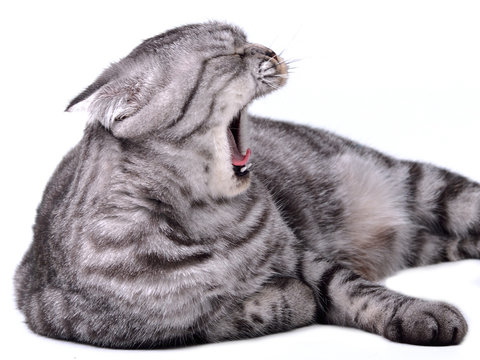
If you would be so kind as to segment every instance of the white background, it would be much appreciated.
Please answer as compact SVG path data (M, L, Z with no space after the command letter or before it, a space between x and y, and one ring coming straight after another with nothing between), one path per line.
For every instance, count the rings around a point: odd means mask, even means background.
M480 332L480 262L470 261L408 271L388 280L387 285L405 293L449 301L460 307L470 324L470 333L462 345L448 348L428 348L399 345L360 331L329 326L317 326L253 340L165 351L132 352L108 350L47 339L34 335L27 329L13 303L12 278L14 269L31 240L31 228L44 186L59 160L81 137L84 121L79 115L62 113L65 106L109 64L125 55L142 40L182 24L212 19L228 21L244 28L250 40L270 47L288 59L298 59L288 84L280 91L256 102L250 109L254 113L329 129L398 157L433 162L480 181L480 167L478 163L480 118L480 2L456 0L348 1L191 1L84 1L18 1L0 4L0 114L1 178L0 194L1 288L1 352L10 358L33 357L40 359L148 358L169 359L192 358L249 358L302 359L315 358L396 359L468 359L477 357Z

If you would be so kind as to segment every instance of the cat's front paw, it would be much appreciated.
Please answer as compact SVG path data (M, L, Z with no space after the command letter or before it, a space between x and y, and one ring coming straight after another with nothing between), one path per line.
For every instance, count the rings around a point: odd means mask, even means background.
M384 335L387 339L397 342L419 345L441 346L448 345L455 345L460 343L468 331L467 323L461 313L454 307L446 303L417 300L405 304L398 309L393 315L385 328Z

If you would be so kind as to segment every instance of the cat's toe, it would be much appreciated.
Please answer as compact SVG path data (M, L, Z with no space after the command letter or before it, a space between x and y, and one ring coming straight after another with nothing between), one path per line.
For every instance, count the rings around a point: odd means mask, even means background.
M468 330L467 324L461 313L454 307L445 303L421 301L419 300L410 304L404 309L398 311L391 319L385 328L384 336L393 341L418 345L442 346L459 344L462 341Z

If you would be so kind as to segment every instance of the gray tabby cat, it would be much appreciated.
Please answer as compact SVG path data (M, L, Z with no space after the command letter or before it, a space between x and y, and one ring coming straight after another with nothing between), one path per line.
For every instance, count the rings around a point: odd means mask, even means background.
M375 282L403 268L480 257L480 187L461 176L430 165L392 159L373 150L321 130L248 116L247 109L249 102L285 84L288 67L278 55L263 46L248 43L241 29L217 22L180 27L145 41L126 57L111 67L69 104L68 110L87 109L90 119L82 140L62 161L45 190L34 228L34 241L17 270L15 282L18 305L32 330L45 336L116 348L147 348L177 346L259 336L317 323L337 324L363 329L397 342L426 345L460 344L468 330L461 312L451 305L408 297L381 286Z

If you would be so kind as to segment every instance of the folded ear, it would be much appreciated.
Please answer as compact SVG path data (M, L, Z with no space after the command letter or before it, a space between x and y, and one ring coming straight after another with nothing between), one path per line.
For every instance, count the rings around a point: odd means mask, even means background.
M70 103L65 111L86 111L88 114L89 122L98 121L107 129L111 129L115 122L123 120L136 113L146 102L144 94L145 92L142 79L125 77L121 78L116 78L115 74L107 71L92 84L74 99Z

